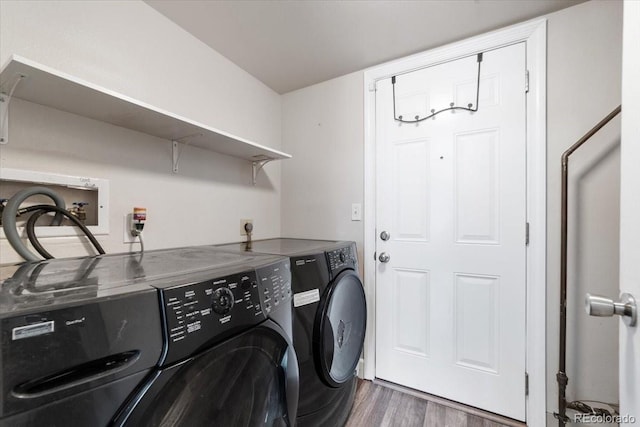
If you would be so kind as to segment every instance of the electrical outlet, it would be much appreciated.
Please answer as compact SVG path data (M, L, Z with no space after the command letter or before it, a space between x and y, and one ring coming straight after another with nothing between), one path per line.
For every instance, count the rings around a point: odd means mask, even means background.
M246 230L245 229L245 224L247 224L248 223L253 225L253 220L251 219L241 219L240 224L240 235L242 236L246 236L247 234Z
M136 237L131 234L133 220L132 219L133 214L131 213L126 213L128 214L124 214L123 235L123 243L132 243L136 241Z
M352 204L351 213L351 220L354 221L361 221L362 219L362 208L360 203L354 203Z

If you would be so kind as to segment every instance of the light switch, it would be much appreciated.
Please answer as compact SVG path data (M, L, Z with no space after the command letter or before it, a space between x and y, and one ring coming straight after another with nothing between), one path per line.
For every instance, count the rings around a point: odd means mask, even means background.
M354 221L361 221L362 219L362 207L360 203L354 203L352 204L351 213L351 220Z

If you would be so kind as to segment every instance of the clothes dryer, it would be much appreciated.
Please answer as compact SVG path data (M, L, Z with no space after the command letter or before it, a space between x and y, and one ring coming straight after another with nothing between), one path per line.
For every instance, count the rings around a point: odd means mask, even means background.
M363 347L366 323L366 304L364 290L358 274L356 243L346 242L294 239L269 239L253 241L248 249L246 243L219 245L220 249L247 254L263 253L289 256L291 262L294 315L294 344L300 368L300 394L297 422L299 426L340 426L346 422L354 400L357 382L355 372Z

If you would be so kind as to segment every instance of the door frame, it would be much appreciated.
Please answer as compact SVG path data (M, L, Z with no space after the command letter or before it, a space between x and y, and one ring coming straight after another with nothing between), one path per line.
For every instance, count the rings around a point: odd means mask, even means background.
M640 118L640 100L636 97L640 90L640 83L637 78L640 67L640 54L637 50L636 43L640 34L640 2L625 0L624 5L623 28L622 105L621 136L622 141L621 150L620 260L620 292L631 293L636 299L640 298L640 271L637 266L637 260L640 255L640 250L637 246L637 236L640 236L640 226L637 220L637 214L640 210L640 204L634 192L637 187L637 162L640 158L640 132L637 127L637 123ZM634 360L640 354L640 326L629 327L616 320L608 320L619 322L619 391L621 415L634 415L637 421L640 417L640 364ZM637 424L629 422L621 422L620 425L630 427Z
M376 229L376 171L375 84L379 80L403 73L434 65L520 42L526 42L526 65L529 75L529 90L526 99L526 163L527 171L526 180L527 202L526 213L529 226L529 242L526 252L526 368L529 392L526 398L526 419L529 426L546 426L546 183L546 19L535 19L390 62L365 70L364 75L364 236L364 283L367 300L367 333L364 346L364 378L373 380L375 376L375 343L376 329L375 308L376 302L375 261Z

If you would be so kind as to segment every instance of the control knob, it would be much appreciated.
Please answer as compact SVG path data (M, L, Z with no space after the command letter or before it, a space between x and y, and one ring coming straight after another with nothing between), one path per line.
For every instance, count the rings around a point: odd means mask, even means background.
M215 290L212 297L212 307L214 312L221 315L225 314L229 312L233 306L234 302L234 297L232 292L230 289L222 287Z

